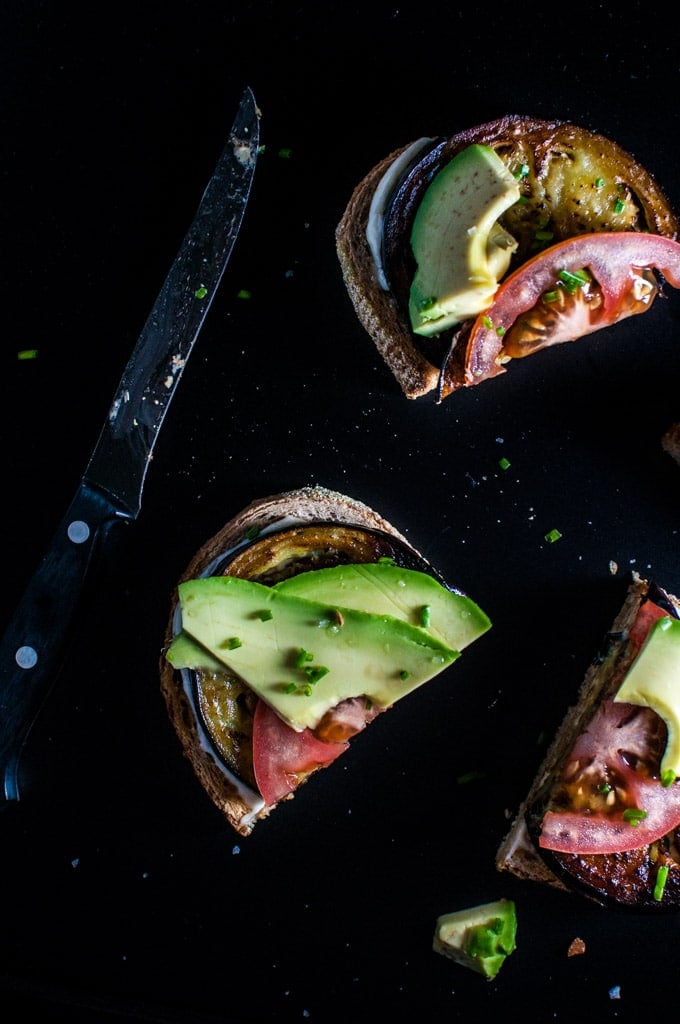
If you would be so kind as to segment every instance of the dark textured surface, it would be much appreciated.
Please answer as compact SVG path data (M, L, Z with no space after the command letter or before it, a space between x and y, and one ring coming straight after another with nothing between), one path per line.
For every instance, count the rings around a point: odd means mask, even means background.
M439 12L436 4L324 4L121 3L111 6L9 0L0 12L0 228L3 240L0 435L3 439L5 558L0 613L6 619L77 485L123 368L216 161L242 90L252 85L262 112L262 153L242 236L157 444L140 520L123 532L92 583L54 695L32 734L23 764L31 794L0 818L3 893L0 935L0 1003L8 1020L155 1021L186 1024L366 1020L489 1020L512 1010L533 1021L638 1020L671 1004L677 918L622 913L515 881L494 871L494 852L541 758L540 737L557 726L620 603L632 567L680 593L678 546L679 469L660 448L661 433L678 417L678 295L670 294L642 318L532 358L499 379L446 400L407 402L355 319L342 286L332 235L354 184L388 151L423 134L443 134L510 112L571 119L616 138L661 180L672 202L680 203L673 96L678 73L676 19L648 36L648 7L574 12ZM157 659L173 586L196 548L251 499L311 482L335 488L373 505L411 539L452 583L471 593L495 624L452 670L375 722L346 755L243 841L228 830L191 775L167 720L158 687ZM492 984L431 952L438 914L502 896L518 903L518 949ZM576 935L587 943L584 956L566 957ZM38 359L20 363L17 351L38 348ZM456 780L471 771L484 776L464 786ZM548 545L543 536L555 527L563 539Z

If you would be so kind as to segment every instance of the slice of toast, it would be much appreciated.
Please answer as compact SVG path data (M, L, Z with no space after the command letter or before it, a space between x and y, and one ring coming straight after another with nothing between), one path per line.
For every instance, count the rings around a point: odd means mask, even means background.
M440 379L454 351L454 362L462 345L453 345L458 329L444 333L436 344L413 334L408 314L408 295L413 266L409 235L419 202L434 174L463 149L473 144L491 146L521 182L521 201L500 217L502 226L519 241L510 272L536 253L537 236L550 238L550 244L588 232L629 231L652 232L676 239L680 225L660 185L632 154L604 135L565 121L540 119L524 115L507 115L493 121L460 131L445 140L429 140L392 180L393 170L416 143L399 147L375 165L355 187L336 229L336 249L346 289L359 320L408 399L415 399L436 391L442 397L471 383L452 363L444 381ZM377 264L368 236L370 222L373 236L377 224L383 228L383 260ZM377 216L371 210L375 198L380 195L380 210ZM389 194L383 197L387 181ZM465 323L459 327L465 336Z

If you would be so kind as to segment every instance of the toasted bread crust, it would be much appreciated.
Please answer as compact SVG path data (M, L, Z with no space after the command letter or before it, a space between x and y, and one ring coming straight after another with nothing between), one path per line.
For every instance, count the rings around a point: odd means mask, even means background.
M460 131L438 146L435 162L404 205L413 212L434 170L471 144L491 145L510 166L529 168L521 184L523 196L533 195L539 209L550 219L555 242L587 231L618 230L650 231L676 239L680 225L668 200L653 176L628 152L609 138L563 120L544 120L522 115L507 115L493 121ZM382 160L356 185L336 230L336 249L345 286L360 321L393 374L407 398L419 398L441 387L439 366L432 363L411 330L403 298L381 288L366 234L370 208L376 188L392 163L410 147L404 145ZM593 182L587 181L591 196L585 221L580 197L565 197L561 167L577 165L582 160L585 174L597 178L601 166L603 179L635 197L639 213L635 221L619 225L612 216L611 205L599 207L592 202ZM520 210L510 226L511 233L519 232L521 260L528 257L535 227ZM454 359L450 361L439 399L475 382L467 381ZM410 220L406 217L400 244L405 252L409 246Z
M392 293L380 287L373 257L366 240L366 233L373 194L382 177L396 158L409 147L405 146L392 153L373 168L354 190L336 231L336 246L345 285L358 317L408 398L418 398L433 390L438 383L439 371L417 349L408 323L404 318Z
M612 625L608 635L608 653L606 658L594 660L588 668L578 692L576 701L567 711L534 778L526 797L521 803L508 832L499 847L496 856L496 866L499 871L506 871L522 879L545 884L558 889L567 890L567 886L546 864L529 836L525 818L526 810L546 787L557 771L595 711L600 701L611 695L612 668L620 657L626 657L629 631L635 620L639 609L649 590L650 582L634 574L621 608ZM672 595L667 595L676 606L680 611L680 601Z
M281 520L292 520L304 523L325 522L363 527L388 534L419 558L420 554L398 530L366 504L335 491L319 486L309 486L255 500L231 519L196 552L178 582L198 577L222 554L243 541L250 530L260 531ZM165 655L176 631L177 594L175 590L171 604L171 612L166 629L159 665L161 690L170 719L180 740L184 754L209 797L238 834L248 836L257 821L267 816L272 810L261 803L254 813L252 803L222 769L202 743L195 715L182 684L181 674L172 668Z

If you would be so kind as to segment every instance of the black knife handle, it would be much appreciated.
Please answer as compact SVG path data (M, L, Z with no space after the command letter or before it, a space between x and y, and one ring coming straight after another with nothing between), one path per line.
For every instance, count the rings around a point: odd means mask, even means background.
M3 783L0 793L0 809L20 797L18 771L20 754L33 724L56 679L67 637L92 560L93 553L115 522L127 520L104 495L82 482L43 559L32 577L0 642L0 778Z

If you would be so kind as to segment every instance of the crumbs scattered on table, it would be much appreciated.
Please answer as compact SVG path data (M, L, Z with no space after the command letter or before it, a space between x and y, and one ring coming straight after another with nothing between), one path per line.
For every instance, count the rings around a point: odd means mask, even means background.
M680 465L680 420L670 426L662 436L661 443L663 450Z
M567 951L567 956L570 957L581 955L586 952L586 945L583 939L577 937L572 940Z

